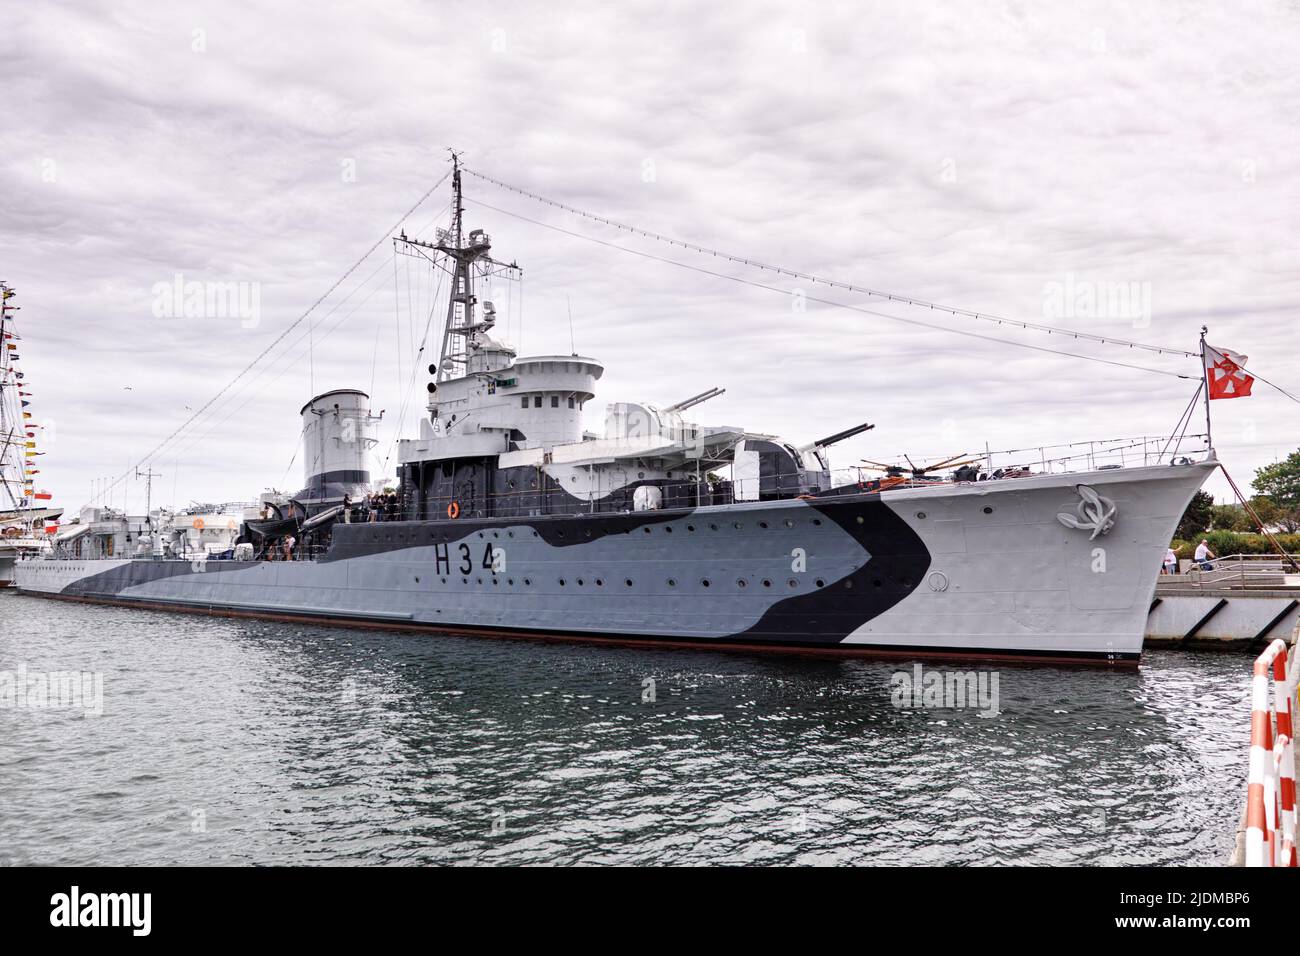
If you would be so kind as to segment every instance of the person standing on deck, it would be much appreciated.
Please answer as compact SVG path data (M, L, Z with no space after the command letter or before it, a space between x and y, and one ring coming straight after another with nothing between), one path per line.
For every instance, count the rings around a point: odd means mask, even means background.
M1218 556L1211 551L1208 544L1208 540L1202 539L1195 551L1195 560L1202 571L1212 571L1214 566L1210 563L1210 559L1214 559Z
M1178 560L1175 552L1171 547L1167 549L1163 564L1162 572L1170 575L1178 573Z

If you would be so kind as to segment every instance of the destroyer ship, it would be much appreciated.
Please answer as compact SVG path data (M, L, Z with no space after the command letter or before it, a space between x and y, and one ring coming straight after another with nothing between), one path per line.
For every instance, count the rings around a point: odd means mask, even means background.
M1130 664L1138 661L1158 570L1179 518L1216 461L1180 458L1142 466L1031 474L1024 469L990 474L969 462L939 481L923 469L845 482L832 480L831 446L873 426L863 424L802 444L735 425L704 424L695 410L722 391L714 388L676 403L618 402L605 407L603 435L583 432L583 417L605 369L597 359L576 354L522 356L495 336L496 307L475 294L482 277L509 266L493 258L490 236L480 230L462 233L461 170L455 166L451 225L429 243L402 235L394 241L444 266L451 278L439 360L429 367L427 410L416 435L400 441L398 478L390 495L375 487L368 465L378 423L365 392L343 387L316 395L302 407L304 488L293 496L268 496L243 520L229 556L171 557L152 541L136 554L89 558L66 551L17 565L22 591L63 599L234 616L495 636L846 655L938 656Z

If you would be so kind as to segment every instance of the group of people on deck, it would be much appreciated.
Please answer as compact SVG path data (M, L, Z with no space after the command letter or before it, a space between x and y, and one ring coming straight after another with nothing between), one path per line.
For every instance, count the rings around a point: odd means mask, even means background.
M400 499L394 491L369 494L354 502L348 494L343 497L341 520L345 523L358 523L401 520L402 514ZM302 557L304 546L310 552L321 544L314 532L308 532L306 541L301 541L291 533L267 542L261 556L263 560L294 560ZM264 509L263 518L269 513Z
M402 517L400 500L395 491L368 494L355 503L348 495L344 495L342 519L345 523L387 521L398 520Z

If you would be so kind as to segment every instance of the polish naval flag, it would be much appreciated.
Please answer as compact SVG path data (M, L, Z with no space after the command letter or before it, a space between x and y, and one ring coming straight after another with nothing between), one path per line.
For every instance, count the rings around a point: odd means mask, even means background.
M1247 356L1224 349L1217 348L1206 343L1203 354L1206 379L1208 386L1210 399L1225 399L1249 396L1255 378L1244 371Z

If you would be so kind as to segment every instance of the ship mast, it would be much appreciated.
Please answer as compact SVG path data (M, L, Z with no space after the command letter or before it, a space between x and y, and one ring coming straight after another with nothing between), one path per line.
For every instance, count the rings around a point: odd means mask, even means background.
M0 281L0 481L10 505L18 510L27 504L26 494L15 494L14 484L25 489L25 456L21 453L26 443L21 439L24 434L20 426L22 419L21 414L10 415L8 389L16 387L16 381L9 381L12 369L7 338L10 311L18 308L9 305L8 300L15 292L5 283ZM11 473L9 466L11 448L15 452L14 459L16 466Z
M480 320L475 285L476 278L495 267L518 271L518 265L498 262L490 256L490 238L482 229L475 229L464 235L463 219L464 211L460 155L450 150L453 165L452 184L452 221L449 228L437 230L435 242L431 243L408 237L403 232L397 240L428 258L422 249L445 255L452 278L452 282L435 381L440 382L462 377L468 372L470 354L475 336L492 328L496 320L495 313L489 309L484 309Z

